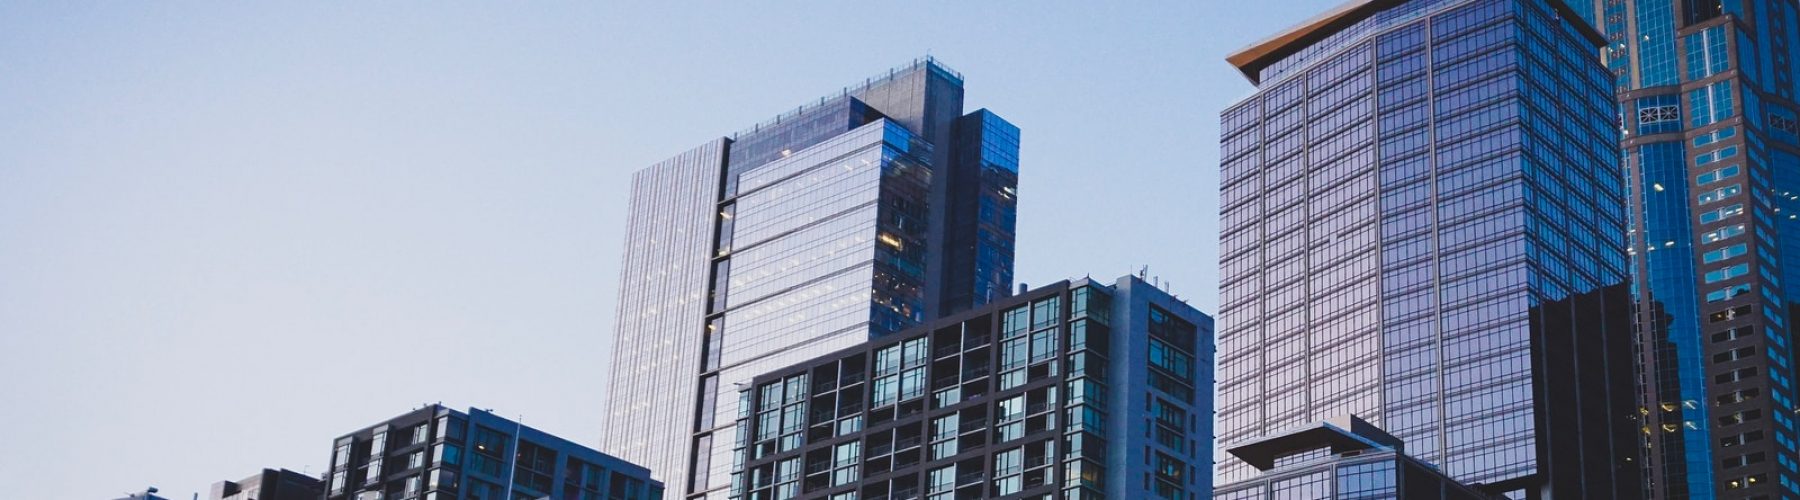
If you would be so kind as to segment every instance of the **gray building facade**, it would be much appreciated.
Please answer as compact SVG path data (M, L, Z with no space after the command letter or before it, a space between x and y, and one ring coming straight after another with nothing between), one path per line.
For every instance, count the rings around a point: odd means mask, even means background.
M551 498L569 500L661 500L663 493L662 483L652 480L648 469L479 409L464 412L432 404L334 439L323 500L510 500Z
M932 60L924 58L728 138L719 139L634 174L619 301L609 408L602 431L602 445L626 458L648 465L675 490L700 498L722 498L728 490L737 412L737 384L764 372L850 346L1007 295L1010 286L1017 174L1018 129L987 110L963 113L962 76Z
M734 472L730 499L896 499L1063 498L1067 499L1204 498L1210 494L1212 334L1212 319L1139 278L1124 277L1111 284L1086 279L1049 285L911 329L760 375L743 389L733 461L743 465Z
M1219 422L1220 450L1341 414L1361 418L1404 440L1408 455L1441 469L1449 478L1513 498L1634 498L1641 494L1635 440L1625 194L1616 151L1618 133L1608 76L1596 53L1606 40L1559 0L1354 0L1228 58L1257 86L1255 93L1223 112ZM1221 450L1216 457L1223 483L1248 480L1259 474L1254 466Z

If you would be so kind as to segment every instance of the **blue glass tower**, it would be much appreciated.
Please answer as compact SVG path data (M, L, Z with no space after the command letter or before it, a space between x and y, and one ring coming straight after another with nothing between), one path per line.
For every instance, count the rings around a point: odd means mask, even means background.
M1219 450L1350 414L1402 440L1406 455L1439 468L1451 479L1513 498L1636 498L1641 492L1635 450L1625 194L1616 153L1617 132L1609 78L1595 50L1606 41L1574 11L1558 0L1361 0L1348 3L1229 57L1258 90L1223 113L1219 411ZM1218 452L1220 483L1252 480L1258 471L1238 457ZM1274 462L1304 466L1313 457L1275 453Z
M1781 256L1800 255L1800 200L1800 136L1795 124L1793 48L1800 42L1795 2L1769 0L1595 0L1582 7L1610 39L1603 55L1612 74L1621 116L1623 162L1629 178L1639 357L1641 445L1645 451L1646 493L1655 498L1800 498L1795 438L1790 300L1800 288L1800 278L1781 266Z

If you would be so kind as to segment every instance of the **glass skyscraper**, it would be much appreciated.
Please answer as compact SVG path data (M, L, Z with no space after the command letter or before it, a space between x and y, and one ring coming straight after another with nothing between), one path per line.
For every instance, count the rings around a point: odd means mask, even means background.
M1439 468L1451 479L1515 498L1636 498L1640 493L1633 424L1625 189L1615 151L1618 134L1608 75L1596 54L1604 38L1559 0L1356 0L1229 57L1258 90L1223 113L1218 450L1347 414L1365 420L1405 442L1405 454ZM1222 484L1254 479L1254 466L1216 450Z
M602 437L603 448L651 468L674 492L698 498L723 498L729 492L739 387L758 375L1005 296L1010 288L1017 177L1018 129L985 109L963 114L962 76L932 60L924 58L728 138L718 139L641 171L634 176L618 311L609 408Z
M1800 287L1800 267L1783 268L1781 258L1800 254L1800 197L1800 130L1796 126L1793 49L1800 43L1800 19L1791 0L1587 0L1582 12L1606 33L1610 43L1604 52L1622 118L1622 158L1628 177L1639 342L1640 440L1645 452L1646 493L1655 498L1800 498L1795 416L1791 301Z

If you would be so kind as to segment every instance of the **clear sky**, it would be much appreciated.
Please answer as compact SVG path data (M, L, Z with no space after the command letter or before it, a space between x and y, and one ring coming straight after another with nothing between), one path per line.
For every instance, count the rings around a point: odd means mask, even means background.
M1217 113L1251 89L1222 59L1227 53L1336 4L1336 0L1182 2L818 2L424 4L407 2L0 2L0 444L0 497L30 499L99 499L155 484L177 499L270 466L322 472L334 437L430 402L488 408L582 443L597 442L629 172L929 53L965 75L969 108L988 107L1023 128L1017 277L1039 285L1073 276L1115 277L1145 266L1209 313L1214 305Z

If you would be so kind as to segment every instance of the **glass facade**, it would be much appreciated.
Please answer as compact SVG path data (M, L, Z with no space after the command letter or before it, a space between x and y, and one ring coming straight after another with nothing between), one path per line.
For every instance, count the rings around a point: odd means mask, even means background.
M396 499L453 500L508 500L546 498L577 500L662 500L663 484L650 478L650 470L481 410L457 411L433 405L336 439L327 477L325 500L373 500Z
M628 272L621 273L609 397L610 403L601 441L602 448L650 468L679 495L684 485L667 477L667 471L685 470L686 450L668 444L689 442L692 434L691 409L699 391L694 380L704 365L716 365L719 355L695 356L710 342L715 343L717 326L707 324L707 291L714 239L714 220L722 218L716 204L720 170L727 142L719 140L634 174L623 266ZM705 332L705 335L680 335L672 332ZM623 341L628 335L641 340Z
M1630 184L1633 269L1636 283L1640 445L1644 451L1645 495L1657 498L1800 498L1800 476L1796 472L1791 333L1786 324L1793 313L1786 303L1795 284L1779 261L1789 248L1800 248L1800 225L1789 215L1800 180L1794 122L1792 49L1797 41L1795 6L1790 2L1754 0L1683 2L1671 0L1596 0L1583 6L1608 15L1602 26L1610 42L1604 51L1621 110L1622 152Z
M1593 53L1603 41L1562 3L1544 0L1413 0L1364 3L1343 13L1330 32L1302 31L1239 66L1259 86L1256 93L1223 113L1219 424L1218 471L1223 482L1249 480L1258 471L1221 450L1231 444L1342 415L1354 415L1386 429L1407 443L1407 454L1440 468L1453 479L1517 498L1635 498L1639 486L1628 438L1631 403L1625 192L1613 143L1618 139L1609 77Z
M760 375L740 393L731 499L1023 498L1203 498L1210 492L1210 475L1203 465L1211 435L1204 387L1210 386L1211 319L1139 279L1125 278L1111 286L1085 281L1052 285L877 340Z
M1401 453L1404 443L1367 423L1352 417L1341 417L1290 430L1283 434L1239 445L1227 452L1254 464L1263 474L1252 479L1219 486L1211 498L1229 500L1293 499L1298 500L1490 500L1503 497L1476 489L1448 477L1440 469Z
M738 431L738 386L756 375L913 326L943 313L1004 296L1011 286L1013 199L1016 194L1018 129L986 110L962 115L962 77L927 58L641 172L635 177L617 329L612 399L602 444L629 458L640 459L693 498L723 498L728 492L734 466L731 445Z
M1313 499L1378 500L1489 500L1493 497L1453 481L1429 466L1407 458L1399 453L1388 451L1381 454L1309 464L1271 476L1223 487L1212 498L1219 500Z
M956 150L957 163L967 167L957 170L949 203L957 206L956 212L976 215L956 221L946 229L950 239L971 247L947 255L942 311L946 315L968 308L978 307L1004 295L1001 291L1012 283L1013 245L1016 221L1018 168L1019 129L984 109L960 118Z

